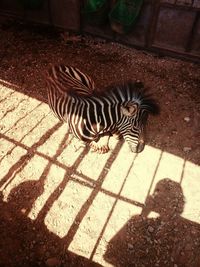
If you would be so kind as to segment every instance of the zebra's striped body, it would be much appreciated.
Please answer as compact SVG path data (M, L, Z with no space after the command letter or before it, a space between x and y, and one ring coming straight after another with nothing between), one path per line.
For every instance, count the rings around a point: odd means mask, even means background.
M88 93L81 94L79 90L65 89L65 81L61 82L50 78L55 73L50 73L49 86L49 105L57 116L64 121L67 122L72 132L77 138L86 142L99 141L97 140L106 134L118 132L128 143L133 152L141 152L141 137L143 133L143 128L147 119L148 113L157 113L157 106L152 99L148 97L142 92L137 83L130 83L112 88L101 94L88 89ZM72 89L77 88L72 85ZM86 85L91 83L87 82ZM144 147L142 140L142 146Z
M77 68L70 66L60 65L56 65L49 69L47 73L47 77L48 97L48 102L54 114L61 120L63 120L63 117L58 113L60 102L64 95L67 94L76 92L76 94L81 96L86 95L91 95L94 91L94 82L89 76L82 72Z
M75 92L80 95L88 95L93 93L94 89L94 82L89 76L82 72L77 68L71 66L59 65L54 65L48 72L47 76L47 80L51 88L58 92L62 94L64 93L68 93L71 91Z

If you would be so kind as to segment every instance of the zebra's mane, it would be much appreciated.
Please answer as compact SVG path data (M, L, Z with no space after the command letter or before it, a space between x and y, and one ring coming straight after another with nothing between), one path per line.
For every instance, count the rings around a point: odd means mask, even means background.
M139 105L141 109L145 109L149 112L154 115L159 114L160 110L159 106L156 101L144 86L142 82L138 81L134 82L133 81L129 81L125 83L112 85L104 90L105 91L99 94L105 97L113 93L119 95L117 96L126 100L124 101L130 101L135 102ZM96 95L98 96L99 93L97 91Z
M139 105L141 109L145 109L150 113L154 115L159 114L160 110L158 105L156 101L144 86L142 82L138 82L128 81L128 82L120 84L114 84L101 90L94 90L92 95L88 96L83 96L83 98L90 98L92 97L100 99L103 98L116 96L119 102L135 102ZM78 96L75 91L70 93L71 94Z

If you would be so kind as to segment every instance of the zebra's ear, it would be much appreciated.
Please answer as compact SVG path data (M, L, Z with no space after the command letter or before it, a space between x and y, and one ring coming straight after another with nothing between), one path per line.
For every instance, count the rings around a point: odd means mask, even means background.
M123 114L123 115L131 117L132 116L136 113L138 109L138 105L135 103L128 103L128 104L121 106L121 110Z

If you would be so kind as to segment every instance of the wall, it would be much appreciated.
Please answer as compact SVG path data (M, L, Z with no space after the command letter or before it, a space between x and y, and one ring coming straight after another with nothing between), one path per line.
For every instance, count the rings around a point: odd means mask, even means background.
M43 0L44 2L41 9L32 10L24 9L19 0L18 1L8 0L0 0L0 14L17 17L34 22L53 25L62 28L79 32L88 33L112 40L120 42L140 48L153 51L165 55L181 56L196 61L200 61L200 0L160 0L155 1L145 0L136 23L129 33L124 35L112 31L109 21L103 26L96 26L88 22L83 14L84 0ZM111 9L115 4L115 0L110 0Z

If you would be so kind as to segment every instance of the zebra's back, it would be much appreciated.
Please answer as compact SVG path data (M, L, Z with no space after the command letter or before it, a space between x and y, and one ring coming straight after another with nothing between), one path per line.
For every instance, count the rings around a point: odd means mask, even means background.
M71 66L59 65L55 65L49 69L47 76L47 81L52 84L54 84L54 87L61 93L75 92L77 94L82 95L86 95L91 94L94 90L94 81L86 74L82 72L77 68Z
M62 105L61 103L64 95L72 93L81 96L91 95L94 91L94 81L86 74L82 72L77 68L70 66L60 65L57 65L53 66L48 70L46 79L47 83L48 95L48 99L49 105L53 112L59 119L63 120L63 117L61 116L61 112L60 110Z

